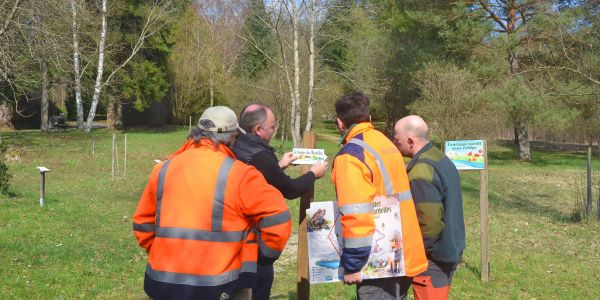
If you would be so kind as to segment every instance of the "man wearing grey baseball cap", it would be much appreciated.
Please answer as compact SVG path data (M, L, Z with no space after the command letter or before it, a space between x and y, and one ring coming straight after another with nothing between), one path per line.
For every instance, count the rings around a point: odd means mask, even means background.
M251 300L251 288L256 282L257 259L261 256L278 256L284 248L291 233L291 219L286 203L280 192L266 182L262 174L253 167L236 160L230 148L234 143L237 132L244 132L239 126L235 113L226 106L216 106L205 110L183 146L164 161L154 166L133 218L133 229L138 242L149 254L144 283L144 291L153 299L238 299ZM257 224L261 227L262 236L255 233Z

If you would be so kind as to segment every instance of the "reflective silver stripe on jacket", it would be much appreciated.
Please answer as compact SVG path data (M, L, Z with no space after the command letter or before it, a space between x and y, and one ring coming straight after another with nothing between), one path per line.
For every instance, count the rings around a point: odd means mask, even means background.
M407 190L407 191L396 193L395 196L399 202L408 201L406 200L411 200L413 199L410 190Z
M167 160L162 166L160 172L159 170L158 181L157 191L156 198L157 196L156 208L157 206L156 215L156 226L159 227L160 225L160 215L161 211L163 194L165 182L165 179L168 168L171 162L171 160Z
M257 262L253 262L245 261L246 262L242 262L242 265L241 272L245 272L256 273L257 271Z
M260 222L259 223L259 228L265 228L277 225L286 223L287 222L291 219L291 216L289 210L286 210L286 211L273 215L262 218Z
M183 228L171 227L161 227L157 229L156 236L164 238L174 238L190 240L212 241L217 242L237 242L244 241L246 237L246 231L234 231L218 232L214 232L203 230Z
M260 250L262 254L270 258L277 258L280 256L281 252L271 248L267 245L266 245L262 239L262 237L259 237L258 241L259 247L259 252Z
M134 231L145 232L154 232L156 231L156 227L154 223L145 223L143 224L133 223L133 229Z
M343 205L339 207L340 212L344 215L348 214L363 213L367 213L374 212L373 205L370 201L369 203L363 203L349 204Z
M214 191L212 212L211 231L222 231L222 227L224 206L224 200L228 177L234 162L234 158L226 157L223 161L219 169L216 185Z
M180 284L198 286L216 286L226 284L235 280L238 279L241 269L236 269L217 275L197 275L162 271L154 270L150 264L147 264L146 273L148 276L157 281L173 284Z
M385 166L381 157L371 146L367 144L364 141L354 138L347 143L352 143L362 147L372 154L376 158L376 162L382 174L384 182L386 193L388 195L392 195L394 191L392 183L388 172Z
M352 238L344 237L343 241L344 247L345 248L353 248L370 247L372 244L372 236L368 236L370 237Z

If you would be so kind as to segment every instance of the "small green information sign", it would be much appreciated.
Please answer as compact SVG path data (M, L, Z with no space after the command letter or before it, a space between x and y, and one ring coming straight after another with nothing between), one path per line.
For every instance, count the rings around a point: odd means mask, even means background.
M485 160L485 144L484 140L466 140L462 141L445 141L445 154L455 165L458 170L484 170L486 165Z

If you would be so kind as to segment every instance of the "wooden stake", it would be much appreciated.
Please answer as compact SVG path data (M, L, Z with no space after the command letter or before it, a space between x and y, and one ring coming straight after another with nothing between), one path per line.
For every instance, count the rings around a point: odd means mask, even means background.
M587 173L587 195L586 204L585 215L587 216L591 216L592 214L592 202L593 204L592 195L592 177L591 170L592 148L592 144L590 140L588 147L587 160L587 167L586 165Z
M308 262L307 228L306 212L314 198L314 184L307 192L302 195L300 200L299 223L298 235L297 278L297 300L308 300L310 293ZM316 138L314 132L305 132L303 138L303 148L315 148L316 144ZM310 170L310 165L303 165L301 168L301 173L304 174Z
M488 205L488 175L487 171L488 167L487 141L484 141L483 149L485 156L485 169L480 171L480 220L481 266L481 281L488 283L490 278L489 261L488 252L489 254L489 228Z
M192 118L190 114L189 119L188 132L191 132L191 128Z
M124 141L124 161L123 176L126 180L127 176L127 134L125 134Z
M116 137L115 133L113 133L112 140L112 179L114 182L115 178L115 153Z
M118 152L118 143L116 137L115 139L115 162L116 166L115 169L116 175L120 175L119 159Z

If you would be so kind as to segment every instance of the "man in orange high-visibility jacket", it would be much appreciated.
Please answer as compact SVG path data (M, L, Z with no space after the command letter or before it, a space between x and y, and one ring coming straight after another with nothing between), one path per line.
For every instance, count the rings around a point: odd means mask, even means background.
M339 209L342 214L341 220L343 241L343 246L340 265L344 270L344 283L349 284L357 284L357 299L405 299L412 280L411 278L427 269L427 261L414 205L402 156L393 143L384 135L373 127L369 110L369 98L360 92L341 97L335 104L338 129L343 136L343 147L334 159L332 177L336 190ZM402 256L401 265L395 267L403 272L405 276L366 280L362 281L361 269L365 266L370 255L373 235L375 229L373 199L379 196L395 197L399 202L401 225L401 252L395 255Z
M247 300L253 282L241 284L242 278L251 279L256 272L257 260L277 258L287 243L291 230L290 214L282 194L267 183L261 173L254 168L236 160L230 149L239 126L234 112L222 105L204 110L196 128L191 133L186 144L162 162L155 166L140 200L133 218L133 229L138 242L149 254L145 275L144 289L152 299L231 299L243 291Z

